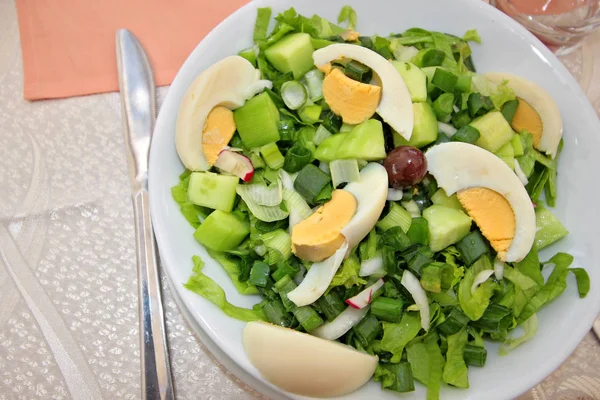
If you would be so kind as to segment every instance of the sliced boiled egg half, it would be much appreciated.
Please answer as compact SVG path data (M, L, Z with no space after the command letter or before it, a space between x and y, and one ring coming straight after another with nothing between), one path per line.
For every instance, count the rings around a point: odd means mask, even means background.
M359 388L370 380L378 364L378 358L356 350L343 344L326 340L304 333L263 322L249 322L243 332L243 346L250 361L266 380L285 390L302 396L323 397L342 396Z
M408 141L411 137L414 123L411 98L408 90L401 76L390 62L377 53L367 48L350 44L341 43L330 45L317 50L313 54L313 59L316 66L327 74L323 83L323 96L333 112L342 117L343 122L350 124L357 124L372 117L375 112L396 131ZM351 79L338 69L331 67L331 62L342 58L353 59L369 67L381 82L381 86L363 83Z
M301 259L315 262L311 267L303 280L297 288L288 293L288 298L298 306L311 304L315 301L325 292L337 270L350 250L356 246L364 238L375 225L385 205L388 191L388 177L385 168L377 163L369 163L360 172L359 179L350 183L343 189L335 190L332 194L332 199L319 208L309 217L303 220L294 226L291 233L292 245L292 251Z
M434 176L439 186L450 196L455 193L464 208L496 251L500 260L510 262L520 262L529 252L533 246L536 230L535 212L529 196L521 181L506 163L492 153L477 146L466 143L452 142L434 146L426 152L428 171Z
M511 123L512 128L518 132L526 130L533 135L533 144L535 148L547 154L553 158L556 156L557 151L563 132L563 126L560 112L556 103L547 91L535 83L519 76L513 74L502 72L491 72L483 74L486 78L497 84L507 81L507 85L514 91L519 103L515 114Z
M227 145L236 130L232 110L242 106L245 101L264 89L272 86L271 81L260 80L260 72L247 60L239 56L230 56L214 64L201 73L192 83L185 94L181 102L176 123L176 147L179 157L186 168L195 171L204 171L209 169L216 161L220 153Z

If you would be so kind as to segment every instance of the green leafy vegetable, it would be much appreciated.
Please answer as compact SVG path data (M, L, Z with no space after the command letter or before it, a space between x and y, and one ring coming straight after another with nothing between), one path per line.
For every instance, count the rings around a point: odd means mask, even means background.
M266 39L267 35L267 31L269 23L271 16L271 7L266 7L262 8L257 8L257 16L254 31L254 42L258 43Z
M458 296L459 302L463 311L471 320L476 321L482 316L488 306L494 290L494 284L492 280L488 279L483 283L471 294L471 289L476 275L483 270L492 269L492 265L488 256L484 255L475 262L471 268L467 269L465 276L459 285L458 292Z
M238 264L230 259L226 254L219 252L214 251L207 249L209 255L221 265L231 279L238 292L245 295L256 294L257 290L255 286L252 285L247 282L242 282L239 280L240 270Z
M466 31L462 38L465 41L473 41L479 44L481 44L481 38L479 34L476 29L472 29Z
M341 24L347 21L349 25L347 25L349 29L355 29L357 22L357 16L355 11L351 6L345 5L341 10L337 20L338 24Z
M573 268L569 269L575 276L578 288L578 291L580 298L584 298L589 292L590 288L590 279L588 274L586 270L582 268Z
M520 345L534 337L537 332L538 328L538 322L536 314L534 314L526 320L522 325L523 331L524 329L524 334L516 338L510 338L505 341L502 346L500 350L500 355L505 354Z
M262 311L247 309L235 306L228 302L224 290L215 282L210 278L202 273L204 263L201 258L197 256L192 257L194 265L192 270L193 274L184 285L187 289L193 291L211 302L220 308L224 313L233 318L245 321L265 320L266 318Z
M343 262L341 267L335 275L328 289L338 286L343 286L347 288L358 285L364 285L368 282L361 278L358 274L360 270L360 264L356 256L352 255Z
M400 362L404 348L410 341L414 339L421 329L421 323L418 313L412 312L406 312L399 323L393 323L383 322L383 337L381 341L381 349L392 353L391 363L396 363Z
M443 378L444 382L457 387L464 388L469 388L468 371L464 358L464 350L468 340L468 336L466 328L464 328L457 333L447 337L448 345L448 350L446 354L446 362L443 371Z

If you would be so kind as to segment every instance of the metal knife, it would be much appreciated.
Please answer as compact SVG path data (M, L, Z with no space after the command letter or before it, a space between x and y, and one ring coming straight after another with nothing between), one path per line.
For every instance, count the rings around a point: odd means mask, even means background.
M155 88L151 66L139 41L129 30L121 29L116 32L116 49L125 143L129 167L134 212L137 255L139 302L140 312L140 321L142 400L161 400L174 399L171 370L169 361L156 248L149 208L148 185L148 167L149 151L156 115L156 103Z

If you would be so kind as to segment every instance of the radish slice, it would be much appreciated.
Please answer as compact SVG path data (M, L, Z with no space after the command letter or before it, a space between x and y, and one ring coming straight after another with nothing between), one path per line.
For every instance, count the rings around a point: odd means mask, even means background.
M503 279L505 263L497 258L496 258L494 262L494 272L496 279L501 280Z
M374 257L366 260L362 262L360 267L359 276L363 277L375 275L383 277L385 274L383 257L379 254Z
M428 331L430 326L430 311L427 296L419 281L412 273L407 270L404 270L402 278L401 283L409 292L412 296L415 302L418 307L420 312L421 322L422 328L426 331Z
M400 189L389 188L388 191L387 198L385 198L389 201L398 201L402 200L403 196L403 191Z
M362 309L368 306L372 299L372 295L384 285L384 281L381 278L373 284L362 291L358 294L353 297L346 300L346 303L350 306L356 309Z
M493 274L494 274L495 270L486 270L479 272L475 277L473 283L471 287L471 293L473 294L479 286L480 285L486 281Z
M311 304L324 294L344 259L345 254L348 250L348 243L344 241L344 244L330 257L318 263L313 263L305 277L298 287L288 293L288 298L299 307Z
M254 168L250 159L242 154L226 149L220 152L215 164L216 167L223 171L228 172L240 178L245 182L249 182L252 178L254 174Z
M347 333L351 328L360 322L367 313L370 307L366 307L361 309L356 309L348 306L341 314L332 321L324 324L318 328L310 332L313 335L328 340L335 340Z

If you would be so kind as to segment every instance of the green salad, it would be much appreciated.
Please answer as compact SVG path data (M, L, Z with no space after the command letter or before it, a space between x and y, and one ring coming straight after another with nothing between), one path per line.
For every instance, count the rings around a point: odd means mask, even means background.
M201 245L224 268L238 292L258 299L252 310L230 304L223 289L203 272L203 259L194 256L192 274L185 287L214 303L228 316L244 321L263 321L347 345L378 358L371 375L386 391L411 392L417 380L427 386L427 399L438 399L442 383L461 388L469 388L469 367L485 367L487 355L484 339L500 342L503 355L536 335L537 312L564 292L569 272L574 273L581 298L591 289L586 270L571 267L573 256L560 252L543 261L537 253L569 234L549 209L556 204L558 160L563 145L561 117L555 103L544 89L524 78L501 72L477 74L469 43L482 44L477 31L469 30L462 37L416 28L385 36L358 34L354 9L343 7L336 25L318 16L301 16L292 8L276 16L274 30L267 32L272 9L258 8L253 47L213 64L196 79L182 101L176 128L177 151L186 169L171 192Z

